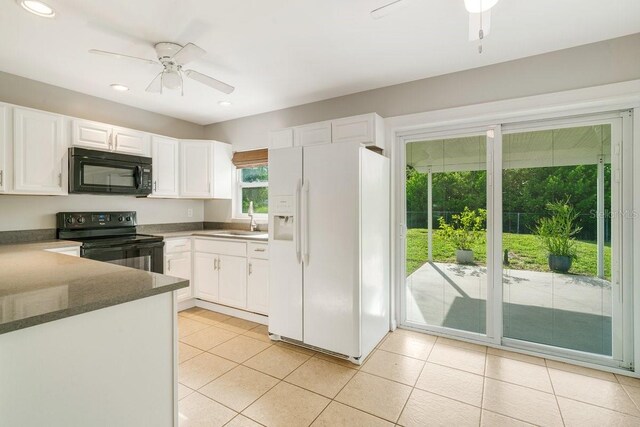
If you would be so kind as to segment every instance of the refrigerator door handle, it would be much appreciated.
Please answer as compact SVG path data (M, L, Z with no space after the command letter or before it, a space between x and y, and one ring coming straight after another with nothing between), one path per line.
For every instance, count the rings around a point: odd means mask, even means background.
M303 263L308 266L309 262L309 237L308 210L309 188L309 184L308 180L305 180L302 189L302 220L303 218L302 226L303 230L302 234L303 238Z
M295 210L294 225L296 252L297 262L300 264L301 260L301 206L300 208L301 203L300 199L301 195L301 189L302 181L303 180L299 179L296 184L295 199L294 206L295 204Z

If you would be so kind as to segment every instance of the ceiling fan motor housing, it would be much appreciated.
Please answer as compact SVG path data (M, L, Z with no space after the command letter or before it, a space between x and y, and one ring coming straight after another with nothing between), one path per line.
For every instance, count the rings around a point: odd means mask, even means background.
M164 64L170 61L176 53L182 49L182 46L178 44L169 42L160 42L155 45L155 48L159 61Z

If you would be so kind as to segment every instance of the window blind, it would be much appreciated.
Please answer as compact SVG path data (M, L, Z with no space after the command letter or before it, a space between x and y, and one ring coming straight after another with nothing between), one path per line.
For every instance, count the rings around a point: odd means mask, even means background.
M259 149L256 150L237 152L234 153L232 159L233 164L238 168L246 168L262 166L268 166L268 149Z

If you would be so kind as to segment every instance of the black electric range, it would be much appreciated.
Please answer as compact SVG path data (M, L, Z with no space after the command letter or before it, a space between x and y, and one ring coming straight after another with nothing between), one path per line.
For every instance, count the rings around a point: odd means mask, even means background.
M137 218L136 211L125 211L123 212L62 212L57 214L57 238L81 242L81 256L88 258L120 265L159 273L163 273L163 249L164 243L162 237L142 234L136 232Z

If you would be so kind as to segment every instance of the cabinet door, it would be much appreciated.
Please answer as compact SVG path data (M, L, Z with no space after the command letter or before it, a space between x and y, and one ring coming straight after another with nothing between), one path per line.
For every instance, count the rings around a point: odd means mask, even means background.
M194 254L193 267L193 279L195 295L198 298L212 302L218 302L219 288L219 276L217 267L218 257L216 254L211 254L195 252Z
M219 303L239 308L246 308L247 300L247 259L243 257L239 257L224 255L219 255L219 260L218 264L219 268Z
M205 198L212 198L212 193L211 175L212 169L212 145L210 142L198 141L181 141L180 160L180 197Z
M179 167L179 141L171 138L156 136L152 136L152 153L153 195L164 197L178 197L179 193L179 177L178 173Z
M331 122L321 122L302 126L294 127L294 146L305 146L321 144L331 143L332 139L332 126Z
M191 252L182 252L184 253L168 254L165 257L165 274L171 276L189 280L190 282L188 288L182 288L177 291L177 298L179 301L191 298L192 296L191 269Z
M221 199L231 199L233 192L233 179L235 171L235 167L232 162L232 156L233 156L231 144L228 144L215 141L213 145L213 197Z
M247 310L263 314L268 314L269 290L269 285L268 281L269 269L268 260L262 259L250 259L248 266L247 299Z
M37 194L66 194L67 186L63 185L63 159L65 155L65 146L63 138L63 120L62 116L28 109L14 108L14 189L18 192Z
M384 122L382 118L374 113L345 118L332 121L332 142L344 142L359 143L384 149Z
M113 135L114 144L113 149L117 152L125 153L127 154L148 155L148 135L142 132L132 130L123 128L114 128Z
M0 104L0 193L1 193L7 190L7 171L6 164L8 145L8 106Z
M288 128L280 130L271 131L269 135L269 148L272 149L292 147L294 142L293 132L293 128Z
M72 132L71 145L101 150L111 150L113 145L112 136L112 128L110 125L83 120L72 120Z

